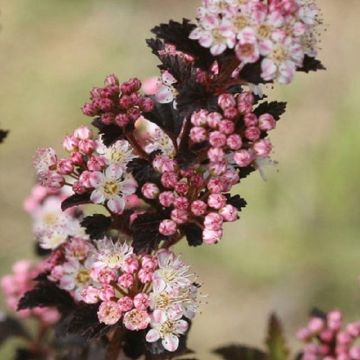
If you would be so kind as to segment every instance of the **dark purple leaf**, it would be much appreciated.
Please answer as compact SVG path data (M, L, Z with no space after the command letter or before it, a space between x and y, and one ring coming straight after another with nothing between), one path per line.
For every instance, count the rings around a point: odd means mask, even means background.
M89 193L86 193L82 194L75 194L69 197L62 202L61 207L63 211L64 211L72 207L90 203L90 198L91 194Z
M86 228L86 232L90 237L92 239L99 239L103 238L106 234L110 227L112 222L111 218L101 214L96 214L94 215L85 217L81 222L82 227Z

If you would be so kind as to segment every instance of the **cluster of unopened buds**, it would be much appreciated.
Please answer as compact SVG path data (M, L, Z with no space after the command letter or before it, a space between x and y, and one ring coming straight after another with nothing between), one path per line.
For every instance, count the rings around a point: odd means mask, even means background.
M220 55L228 49L233 49L242 66L261 60L261 76L266 82L276 79L281 83L290 83L297 69L303 67L304 56L315 57L317 53L318 40L317 35L321 21L319 9L313 1L301 0L271 0L267 1L257 0L242 1L232 0L203 0L203 4L198 10L198 26L190 33L190 38L197 40L203 47L210 48L212 55Z
M58 257L61 261L52 268L49 279L57 283L59 287L71 293L77 301L82 301L88 304L99 304L98 315L99 322L108 325L115 325L121 321L127 330L136 331L148 329L146 336L148 342L161 341L165 349L169 351L175 351L178 347L180 336L186 333L190 324L184 319L191 320L196 314L199 302L198 293L198 286L194 281L193 275L189 271L189 267L182 262L180 258L170 251L166 250L160 250L154 255L136 255L130 245L120 241L115 243L109 238L97 240L95 244L80 238L74 238L69 240L62 250L63 256Z
M118 78L113 75L109 75L105 80L105 86L93 88L91 92L91 102L85 104L82 109L84 114L91 117L99 116L103 124L109 125L111 124L115 124L122 127L135 122L140 116L142 112L147 112L151 111L154 105L153 101L148 97L141 95L139 91L142 85L139 79L134 78L120 84Z
M0 285L4 295L6 303L10 310L15 312L17 309L19 301L27 291L32 290L35 284L34 280L41 272L45 270L45 263L34 264L30 261L26 260L22 260L15 263L12 268L12 273L4 276L0 280ZM45 325L51 325L55 323L59 320L59 314L56 309L44 307L34 307L36 308L22 310L18 312L18 316L24 319L29 318L34 318Z
M304 347L301 359L306 360L318 360L322 359L329 360L360 360L360 347L357 343L360 337L360 322L358 321L343 325L343 317L340 311L335 310L325 314L318 314L311 316L307 326L299 330L297 335L298 339L306 343Z

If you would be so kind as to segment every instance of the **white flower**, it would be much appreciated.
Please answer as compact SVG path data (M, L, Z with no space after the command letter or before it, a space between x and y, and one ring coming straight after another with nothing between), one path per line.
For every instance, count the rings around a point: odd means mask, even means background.
M33 165L38 174L49 171L50 170L55 170L56 168L57 160L57 156L55 150L52 148L42 148L38 149L34 157L33 161Z
M114 164L118 165L125 169L128 163L136 157L131 146L128 141L124 140L119 140L109 147L105 146L102 140L98 141L97 151L100 155L104 156L107 160L109 165Z
M124 172L121 167L113 164L108 167L104 172L94 172L90 181L94 189L91 195L91 201L97 204L101 204L106 203L109 209L113 212L118 214L122 214L125 208L127 196L135 193L137 186L136 182L130 174Z
M128 245L119 241L114 243L111 239L107 238L99 240L96 243L97 250L95 254L96 264L102 267L107 267L113 269L118 269L122 267L124 259L129 255L132 254L132 248Z
M175 155L175 150L173 142L170 138L161 128L154 124L148 121L146 121L147 134L149 138L146 142L146 144L144 148L147 153L151 153L157 150L159 150L168 157L173 158Z
M173 77L171 73L167 71L163 71L161 77L158 81L158 88L156 92L155 97L156 101L163 104L164 103L169 103L173 101L177 93L173 86L173 84L177 83L177 80Z
M178 317L172 318L167 314L163 311L159 310L155 310L152 315L151 325L152 329L147 332L146 337L146 342L157 342L160 338L162 344L166 350L172 352L176 351L179 345L179 336L185 334L189 326L187 322Z
M45 249L54 249L65 242L70 237L80 237L84 239L88 239L84 229L81 225L79 219L74 217L68 212L63 212L61 209L61 199L58 197L49 197L33 214L34 221L33 232L38 239L41 247Z
M206 48L210 48L210 53L215 56L222 54L227 48L233 49L235 45L235 35L232 29L232 24L230 20L224 19L220 19L215 16L207 16L201 19L200 26L194 29L190 34L189 38L195 40L199 40L200 45Z
M189 266L185 265L181 260L180 257L176 256L173 252L166 250L160 250L157 255L159 269L154 272L153 279L154 290L158 292L174 289L182 287L186 287L190 286L192 282L190 278L193 275L189 273Z
M93 264L93 260L89 258L83 264L76 260L71 260L63 264L62 267L63 274L60 279L59 286L62 290L63 289L72 293L75 299L79 301L82 300L81 293L82 290L92 284L92 280L90 274L91 268Z

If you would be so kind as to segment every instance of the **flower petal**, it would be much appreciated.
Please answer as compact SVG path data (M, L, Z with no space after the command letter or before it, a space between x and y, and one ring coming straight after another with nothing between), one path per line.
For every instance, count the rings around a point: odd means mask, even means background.
M146 335L146 341L151 343L154 342L155 342L160 339L160 335L159 331L155 329L150 329Z
M107 202L107 204L110 210L115 213L118 214L122 214L124 210L126 202L125 202L124 198L123 198L119 196L115 196Z
M166 335L162 342L162 344L167 351L172 352L176 351L179 345L179 339L177 336L173 335Z

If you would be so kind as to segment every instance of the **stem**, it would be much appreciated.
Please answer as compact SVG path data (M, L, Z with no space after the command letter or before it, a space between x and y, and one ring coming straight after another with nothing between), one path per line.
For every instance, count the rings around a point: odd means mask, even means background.
M149 161L150 161L149 155L147 154L137 141L132 133L129 133L125 135L127 139L134 149L135 149L139 156Z
M111 339L108 347L106 356L106 360L117 360L119 357L120 352L122 347L121 340L123 333L123 329L120 327L115 330L115 331Z

